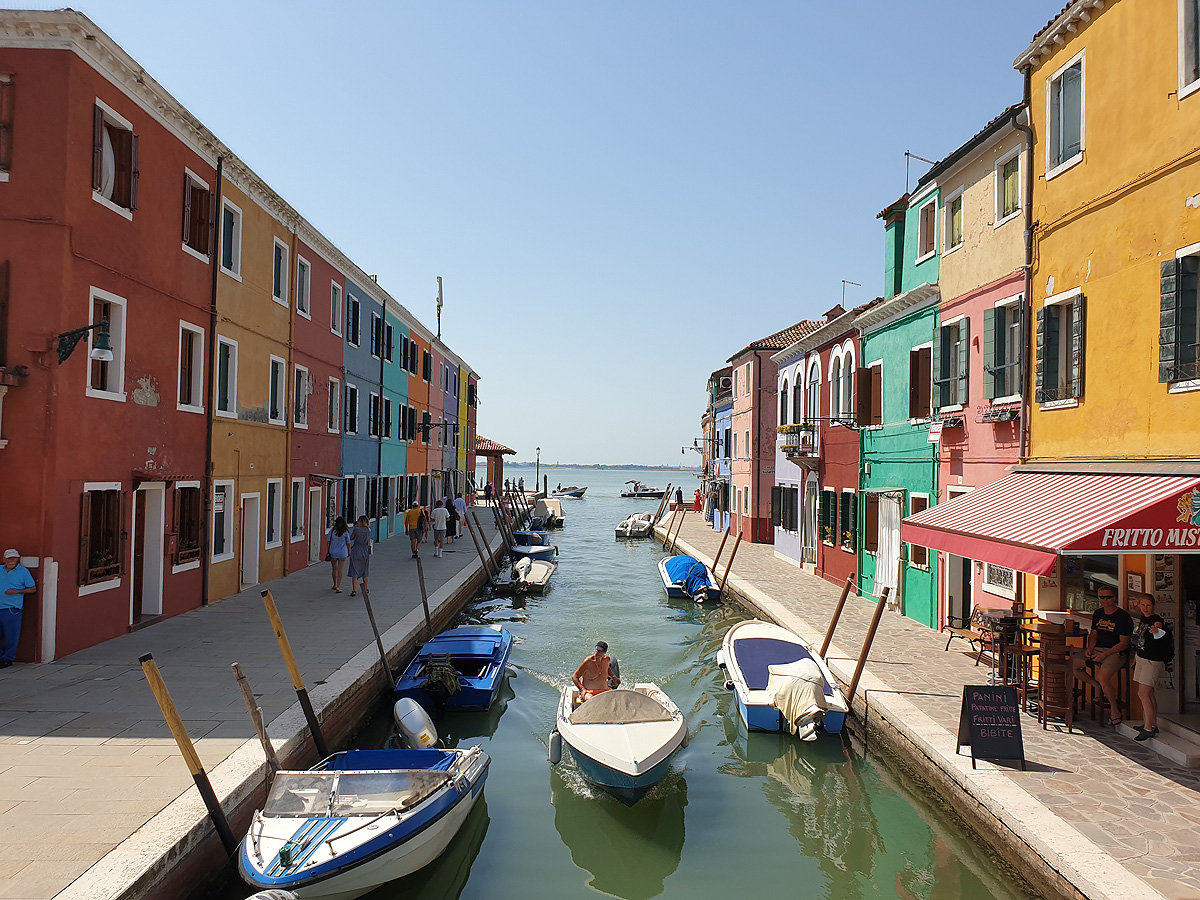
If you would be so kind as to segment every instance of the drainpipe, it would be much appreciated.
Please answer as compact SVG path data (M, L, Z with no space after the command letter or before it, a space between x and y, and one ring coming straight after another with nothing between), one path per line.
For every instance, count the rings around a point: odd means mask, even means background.
M284 408L288 410L287 395L290 391L293 395L291 409L285 412L286 449L284 463L285 477L280 505L284 504L285 497L289 516L286 523L281 522L281 532L285 524L289 531L284 539L283 570L284 577L291 573L290 556L292 550L291 518L295 515L292 500L292 468L293 442L295 438L296 399L295 394L295 334L298 298L299 263L298 222L291 226L289 263L297 277L289 279L289 332L287 349L288 367L284 374ZM311 316L311 293L310 289L309 307ZM305 497L307 482L301 496ZM307 384L305 401L307 405Z
M221 233L219 225L222 214L223 156L218 156L216 169L214 211L215 218L211 234L211 286L209 320L209 360L207 384L206 438L204 474L202 481L203 501L205 512L201 525L201 538L202 606L208 605L212 542L213 446L216 369L218 364L217 347L217 320L218 316L217 293L220 258L220 251L217 245ZM232 514L226 499L226 515Z
M1034 135L1029 123L1031 104L1031 68L1027 65L1022 69L1024 84L1023 94L1024 108L1014 119L1014 127L1025 135L1026 143L1024 233L1024 296L1022 302L1022 337L1021 363L1019 370L1022 396L1020 422L1019 459L1023 462L1027 457L1029 433L1029 419L1032 407L1031 387L1028 382L1031 333L1031 325L1033 317L1032 300L1033 218L1032 198L1034 183Z
M380 384L379 403L377 409L378 418L377 453L377 512L383 512L378 507L383 490L384 469L383 464L383 437L385 386L385 362L387 351L387 334L386 330L387 322L387 307L385 302L381 311L380 363L379 371L380 375ZM377 516L377 539L381 539L382 535L384 515ZM394 505L394 498L389 497L389 503Z

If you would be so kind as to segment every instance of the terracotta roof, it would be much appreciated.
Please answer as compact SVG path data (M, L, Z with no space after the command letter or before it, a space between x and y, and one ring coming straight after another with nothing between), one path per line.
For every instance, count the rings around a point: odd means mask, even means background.
M503 445L481 436L477 434L476 441L476 453L502 455L516 455L516 451Z
M761 350L776 351L784 349L826 323L822 320L802 320L794 325L751 343L726 360L731 363L736 359L751 351Z

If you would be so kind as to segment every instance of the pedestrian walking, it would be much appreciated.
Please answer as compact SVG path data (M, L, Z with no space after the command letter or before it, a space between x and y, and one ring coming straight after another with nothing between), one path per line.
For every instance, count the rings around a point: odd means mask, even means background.
M419 541L423 543L427 542L430 525L429 513L425 507L421 507L418 523Z
M511 490L510 485L510 479L506 478L504 482L504 490L506 494Z
M328 548L326 559L331 562L332 588L335 592L342 593L341 585L347 560L350 554L350 547L352 539L351 532L344 517L338 516L328 533Z
M0 636L3 640L3 647L0 651L0 668L8 668L14 663L22 622L24 596L35 592L35 583L31 574L27 568L20 564L20 553L15 549L10 548L4 552L4 566L0 573L0 588L4 589L0 596Z
M519 492L523 495L525 491L524 479L522 475L518 480L518 488Z
M675 492L675 496L676 508L683 508L683 493L681 488L677 488Z
M421 539L421 534L419 530L419 524L421 516L420 508L414 501L404 515L404 528L406 533L410 540L413 559L417 559L419 555L419 546Z
M453 544L457 539L461 529L460 522L461 518L454 501L448 501L446 505L448 516L447 537Z
M434 534L434 557L442 557L449 518L449 512L445 507L443 501L439 500L430 515Z
M364 515L359 517L353 530L349 557L348 574L352 582L352 589L351 596L357 596L357 584L360 579L365 593L369 588L368 581L371 555L373 550L368 518Z
M457 531L456 539L462 535L463 526L466 522L467 510L467 504L461 492L458 492L453 502L453 510L456 514L460 524L456 525Z
M483 494L484 492L485 503L490 504L492 498L493 490L492 486L490 482L485 484Z

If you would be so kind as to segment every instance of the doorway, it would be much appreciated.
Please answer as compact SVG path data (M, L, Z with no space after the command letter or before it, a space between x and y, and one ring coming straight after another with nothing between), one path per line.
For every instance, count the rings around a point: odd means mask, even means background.
M242 494L242 530L241 585L242 589L259 583L259 539L261 527L260 514L260 494Z
M817 543L819 494L817 480L813 478L806 483L804 495L804 512L802 546L802 562L815 564Z
M132 585L130 612L130 627L137 627L161 617L163 600L165 517L165 482L142 484L134 493L134 509Z
M308 533L308 561L311 566L321 560L321 555L320 551L323 531L321 516L323 507L320 487L309 487L309 512Z

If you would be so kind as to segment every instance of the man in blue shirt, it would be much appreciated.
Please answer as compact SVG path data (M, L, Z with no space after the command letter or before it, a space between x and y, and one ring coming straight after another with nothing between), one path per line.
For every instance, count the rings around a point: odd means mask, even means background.
M4 554L4 567L0 572L0 637L3 641L3 647L0 651L0 669L12 666L16 654L22 618L24 595L35 592L35 583L29 570L20 564L20 553L15 549L7 549Z

